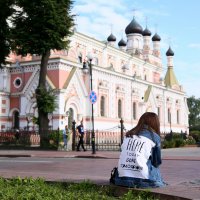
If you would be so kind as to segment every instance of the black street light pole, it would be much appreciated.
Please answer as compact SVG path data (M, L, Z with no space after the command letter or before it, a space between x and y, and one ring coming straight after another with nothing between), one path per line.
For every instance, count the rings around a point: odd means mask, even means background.
M170 113L170 132L172 135L172 128L171 125L172 127L171 122L172 124L171 119L171 111Z
M95 154L96 153L95 144L95 140L94 125L94 115L93 102L92 105L92 154ZM91 87L91 91L93 91L92 76L92 60L90 57L89 61L90 75L90 81Z
M95 154L96 153L95 144L95 139L94 124L94 114L93 103L91 103L92 105L92 154ZM88 62L89 66L90 80L90 84L91 92L93 91L92 76L92 57L89 57L88 55L89 63ZM83 62L83 70L86 70L87 68L86 62Z

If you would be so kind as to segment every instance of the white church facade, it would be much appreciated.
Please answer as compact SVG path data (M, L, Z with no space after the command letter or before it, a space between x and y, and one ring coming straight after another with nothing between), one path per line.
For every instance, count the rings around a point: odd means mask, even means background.
M92 64L92 78L93 90L97 96L97 101L93 104L94 110L94 129L103 130L114 130L119 124L120 119L123 119L124 125L127 130L135 126L142 114L147 111L151 111L157 113L159 117L161 125L161 132L188 132L188 116L187 97L181 85L179 85L173 70L173 65L174 53L170 47L166 52L166 58L161 58L160 42L161 40L160 36L156 33L152 36L147 27L144 31L134 18L125 29L127 40L122 38L118 43L113 33L108 37L106 42L100 41L83 34L75 31L70 40L70 46L69 50L55 51L52 50L48 66L48 71L46 79L47 87L56 91L58 107L53 113L49 114L49 126L54 129L63 129L66 124L70 121L75 120L77 125L82 119L86 129L91 129L92 125L91 120L91 102L89 98L90 88L90 73L85 73L83 69L83 62L88 62L88 54L93 55ZM0 131L12 128L28 129L37 129L37 125L34 122L33 117L37 117L37 108L35 94L35 90L38 84L40 65L40 57L35 55L30 55L26 57L22 57L11 54L10 59L13 64L0 70ZM167 66L163 66L163 59L167 59ZM164 75L164 68L168 69Z

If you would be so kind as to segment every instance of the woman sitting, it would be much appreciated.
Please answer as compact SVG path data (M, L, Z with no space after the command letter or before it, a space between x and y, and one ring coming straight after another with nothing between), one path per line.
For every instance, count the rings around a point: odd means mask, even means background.
M118 163L118 170L115 176L114 184L122 186L142 188L153 187L161 187L166 185L163 181L160 172L159 166L161 163L161 149L160 128L160 123L158 117L155 113L149 112L145 112L141 117L136 127L127 132L122 144L121 149L122 150L120 156ZM154 159L152 159L152 151L156 146L156 151L154 155ZM153 161L156 157L156 162Z

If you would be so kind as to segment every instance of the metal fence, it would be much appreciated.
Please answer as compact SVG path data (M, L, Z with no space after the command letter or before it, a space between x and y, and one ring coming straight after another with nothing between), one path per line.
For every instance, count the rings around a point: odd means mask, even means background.
M20 148L25 149L44 148L49 149L62 150L63 148L63 138L62 131L60 130L47 130L49 131L44 131L44 133L40 135L38 132L34 131L19 131L21 132L12 131L0 132L0 147L1 149L6 148L18 149ZM95 148L98 152L98 150L104 151L102 150L111 151L119 151L121 146L122 139L124 135L123 131L121 132L95 130ZM84 144L87 150L92 150L91 140L92 132L91 130L86 130L84 136ZM78 137L76 137L76 132L72 130L70 138L71 137L72 137L70 141L67 141L72 143L72 150L76 150L76 149L78 142ZM161 138L162 142L163 142L166 135L171 136L170 135L166 133L166 134L162 133ZM42 147L41 145L41 141L43 141Z
M19 148L23 149L34 148L41 148L41 138L47 143L43 145L43 148L50 149L56 149L58 148L59 138L59 132L57 131L48 131L41 134L41 135L34 131L14 131L10 130L12 131L0 132L0 148L19 149Z
M96 130L95 133L95 146L96 150L112 150L110 151L116 150L120 150L121 142L121 132L103 131ZM86 130L84 137L85 145L88 150L90 150L92 149L91 142L92 131L88 130L87 132Z
M15 149L24 148L28 149L39 148L41 147L41 140L46 140L46 149L62 149L63 143L63 138L62 131L56 130L52 131L49 131L45 132L41 135L34 131L18 131L20 132L12 131L0 132L0 148L11 148ZM103 131L97 131L99 130L95 131L95 144L96 150L120 150L121 142L121 133L119 132ZM91 143L91 139L92 133L90 130L86 130L84 136L84 143L87 150L91 150L92 148ZM76 137L76 134L72 132L71 136L76 138L75 139L75 151L78 143L78 137Z

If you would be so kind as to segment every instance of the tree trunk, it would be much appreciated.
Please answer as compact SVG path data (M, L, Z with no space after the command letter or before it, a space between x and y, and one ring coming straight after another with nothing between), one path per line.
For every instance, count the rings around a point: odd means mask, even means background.
M39 88L42 87L45 89L46 89L46 84L47 68L48 62L50 55L50 50L48 51L42 55L41 64L40 71L39 82L38 86Z
M40 141L40 146L43 147L49 142L48 139L48 123L49 125L48 113L43 112L43 111L38 109L38 114L39 120L38 118L39 123L39 127ZM45 90L47 90L46 86L46 82L47 70L48 62L50 55L50 50L48 51L42 55L40 70L39 80L38 87L36 90L36 95L37 101L40 95L40 90L41 88Z

